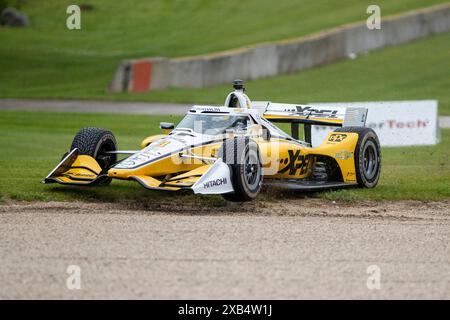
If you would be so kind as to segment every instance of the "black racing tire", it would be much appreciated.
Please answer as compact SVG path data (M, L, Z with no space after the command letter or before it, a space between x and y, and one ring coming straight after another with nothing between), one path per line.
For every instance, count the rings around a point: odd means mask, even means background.
M60 161L62 161L69 153L70 152L65 152L61 158Z
M109 131L104 129L92 127L87 127L81 129L74 137L70 150L77 148L80 155L89 155L97 161L102 170L101 174L105 174L112 165L117 162L117 154L106 154L107 151L117 151L117 143L113 134ZM107 179L101 184L109 184L112 179Z
M235 137L235 138L225 140L218 152L218 157L222 158L223 162L229 166L231 175L231 181L234 189L234 193L223 194L224 199L235 202L241 202L253 200L259 193L261 189L263 179L261 159L259 148L255 141L252 140L247 137Z
M372 188L376 186L379 180L381 172L381 167L382 159L380 143L377 135L373 129L364 127L345 127L334 130L336 132L341 132L358 133L358 141L354 153L354 157L357 181L359 186L363 188Z

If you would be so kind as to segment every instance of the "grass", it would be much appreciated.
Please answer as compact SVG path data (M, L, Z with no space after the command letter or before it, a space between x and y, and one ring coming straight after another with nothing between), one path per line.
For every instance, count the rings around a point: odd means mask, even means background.
M137 149L142 138L159 132L158 125L160 121L179 121L180 117L160 116L115 115L20 112L15 111L0 111L0 151L2 155L0 159L0 198L4 201L8 199L32 201L65 201L70 200L93 201L150 201L157 199L161 202L195 203L204 204L209 202L219 206L224 203L219 196L202 196L182 195L147 191L136 183L124 181L114 181L110 187L69 187L57 185L44 185L39 182L56 164L62 155L69 147L73 137L80 127L95 126L107 128L114 132L122 149ZM353 189L305 195L327 199L353 201L358 200L383 200L406 199L429 200L450 199L450 164L448 160L450 156L450 130L442 130L442 143L437 146L423 147L391 148L383 148L383 166L380 184L374 189L369 190ZM275 197L265 191L259 198L277 201L280 198L293 196L280 194ZM299 197L306 196L300 193Z
M401 200L405 199L418 200L433 200L450 199L450 129L446 129L442 131L442 142L437 146L397 148L384 148L382 153L383 157L382 175L379 185L374 189L356 189L332 191L323 194L322 197L333 200L344 200L349 201L369 199L378 200Z
M67 0L47 0L43 1L26 1L22 8L30 17L33 27L21 29L0 28L0 98L67 98L194 102L216 102L222 100L226 86L203 90L187 90L175 89L142 95L108 94L105 90L119 62L124 59L152 56L178 56L199 54L238 47L261 42L301 36L346 23L366 20L366 8L372 1L360 0L332 1L250 0L209 1L205 0L114 1L98 0L86 1L94 6L93 11L82 12L82 30L70 31L65 28L66 7L73 2ZM372 54L354 61L337 64L302 73L252 82L247 85L251 94L259 99L269 99L289 101L313 101L395 99L437 98L443 102L442 114L450 114L448 91L449 80L445 73L449 50L449 36L443 36L417 43ZM399 1L377 0L384 16L445 2L445 0L405 0Z

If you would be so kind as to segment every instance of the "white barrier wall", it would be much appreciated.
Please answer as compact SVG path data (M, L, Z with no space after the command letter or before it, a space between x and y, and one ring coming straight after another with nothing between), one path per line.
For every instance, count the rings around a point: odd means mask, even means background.
M375 130L379 137L381 146L402 146L425 145L434 145L440 142L440 135L438 121L438 102L434 100L420 100L418 101L399 101L377 102L339 103L311 103L311 105L318 106L328 106L363 107L368 109L368 113L366 126ZM317 146L321 144L326 137L327 133L335 129L331 127L317 126L312 126L312 142L313 146Z

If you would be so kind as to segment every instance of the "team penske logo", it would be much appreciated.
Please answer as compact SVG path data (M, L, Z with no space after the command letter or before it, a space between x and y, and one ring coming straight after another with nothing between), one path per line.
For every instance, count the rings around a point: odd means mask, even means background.
M204 183L203 184L204 189L208 189L214 187L223 185L227 184L227 178L219 178L221 179L211 180Z

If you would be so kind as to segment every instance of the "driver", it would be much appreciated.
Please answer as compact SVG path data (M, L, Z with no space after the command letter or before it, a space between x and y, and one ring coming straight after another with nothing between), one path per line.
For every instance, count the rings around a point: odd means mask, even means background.
M230 128L235 128L239 130L244 130L247 126L246 119L241 118L237 118L229 127Z

